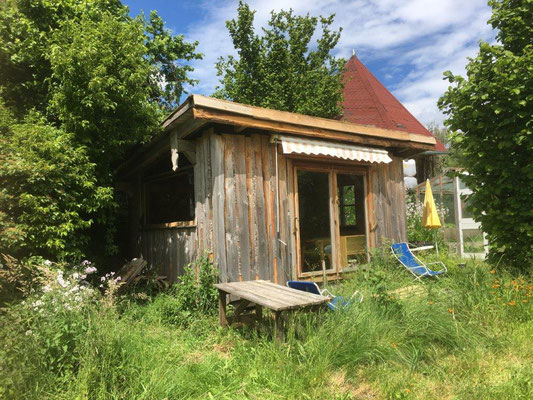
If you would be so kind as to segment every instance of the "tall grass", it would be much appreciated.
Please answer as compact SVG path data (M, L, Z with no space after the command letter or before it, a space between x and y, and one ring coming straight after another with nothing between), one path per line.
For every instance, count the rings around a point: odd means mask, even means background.
M339 284L328 287L332 292L348 295L356 288L364 293L366 300L339 312L301 313L292 315L287 322L287 341L281 346L276 346L267 327L260 334L248 329L221 329L215 316L201 312L189 314L184 324L179 296L171 292L140 302L126 296L115 306L106 306L101 302L88 303L82 308L41 317L31 312L26 305L13 305L1 315L0 398L173 399L257 399L454 398L474 399L495 398L531 398L533 394L533 377L530 366L532 355L533 316L529 301L532 289L529 277L512 276L505 272L491 273L490 266L472 261L463 269L456 267L457 260L446 260L451 273L439 280L425 281L423 294L398 299L389 291L414 284L408 273L386 260L385 256Z

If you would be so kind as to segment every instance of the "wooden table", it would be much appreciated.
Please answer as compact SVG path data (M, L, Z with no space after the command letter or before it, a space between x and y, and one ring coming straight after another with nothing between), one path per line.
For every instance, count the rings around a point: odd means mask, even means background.
M222 326L228 326L228 318L226 314L227 296L229 294L240 298L240 302L235 309L235 318L238 320L243 311L250 306L251 302L255 307L255 319L259 321L262 319L262 306L270 309L274 314L274 329L276 340L280 342L283 340L283 327L281 315L282 311L301 309L324 304L332 300L328 297L314 294L293 289L273 283L269 281L259 280L249 281L225 283L216 284L215 286L219 291L219 321Z

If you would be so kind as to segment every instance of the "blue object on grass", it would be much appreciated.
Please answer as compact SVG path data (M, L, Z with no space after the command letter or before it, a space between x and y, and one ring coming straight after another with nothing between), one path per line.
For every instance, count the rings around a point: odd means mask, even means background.
M327 289L321 291L316 283L311 281L288 281L286 285L290 288L315 294L330 297L333 299L328 303L328 307L332 310L342 309L347 307L356 302L363 302L363 296L359 294L359 291L354 292L352 296L349 301L346 301L343 296L335 296L330 293ZM360 296L357 298L358 294Z
M446 266L441 262L435 262L426 264L416 257L413 253L406 242L396 243L391 246L393 253L400 263L412 273L415 277L415 279L419 279L424 276L437 276L447 272ZM435 264L439 264L443 267L440 271L435 271L428 268L428 265L433 265Z

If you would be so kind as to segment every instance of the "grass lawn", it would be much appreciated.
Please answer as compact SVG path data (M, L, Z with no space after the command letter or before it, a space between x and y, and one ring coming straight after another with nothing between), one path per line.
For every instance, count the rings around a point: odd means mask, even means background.
M110 304L103 301L72 312L57 312L51 317L38 317L25 313L24 306L12 306L0 316L0 398L109 399L466 399L533 399L533 315L530 296L533 288L530 278L493 270L482 262L468 262L466 268L458 268L456 259L444 259L450 272L439 280L425 280L421 294L398 298L392 291L415 284L408 273L389 259L377 255L374 264L329 287L332 292L349 296L356 288L364 293L365 301L341 312L324 311L318 314L300 314L290 318L286 343L278 348L272 341L267 326L260 335L250 329L220 329L215 315L193 315L184 322L176 313L178 298L168 293L140 301L127 297Z

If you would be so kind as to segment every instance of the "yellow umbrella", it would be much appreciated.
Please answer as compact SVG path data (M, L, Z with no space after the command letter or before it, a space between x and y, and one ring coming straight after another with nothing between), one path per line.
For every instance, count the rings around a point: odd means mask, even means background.
M438 215L435 203L433 196L429 179L426 181L424 202L422 220L422 225L427 228L437 228L441 227L441 223ZM436 252L438 255L438 243L436 239L436 231L435 234L435 244Z
M423 208L422 225L427 228L436 228L441 227L441 223L438 215L435 203L433 196L429 179L426 180L424 204Z

